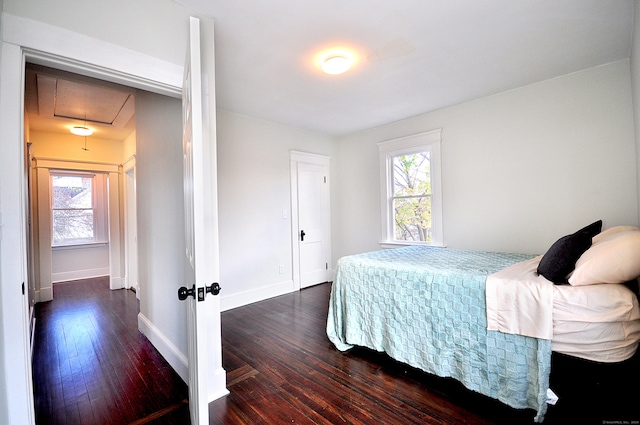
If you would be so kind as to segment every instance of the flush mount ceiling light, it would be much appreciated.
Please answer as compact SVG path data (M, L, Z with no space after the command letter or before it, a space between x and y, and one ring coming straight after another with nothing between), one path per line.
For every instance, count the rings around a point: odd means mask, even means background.
M80 136L88 136L92 135L93 131L93 130L85 126L73 126L70 131L74 134Z
M336 75L341 74L347 71L351 66L354 60L353 55L348 52L344 51L331 51L322 56L320 60L321 65L323 72L332 75Z

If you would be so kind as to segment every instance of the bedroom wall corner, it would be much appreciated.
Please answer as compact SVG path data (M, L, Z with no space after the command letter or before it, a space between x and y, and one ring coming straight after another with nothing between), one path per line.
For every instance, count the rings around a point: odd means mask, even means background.
M334 172L334 165L337 161L336 141L332 137L224 111L217 110L218 177L220 246L221 302L222 309L226 310L286 293L294 290L292 259L293 254L291 222L290 151L293 150L331 156L331 171L332 211L335 204L333 192L340 183ZM332 221L337 220L336 215L332 212Z
M375 250L380 248L379 243L381 239L380 226L381 221L380 208L379 150L376 142L387 140L385 135L380 134L375 129L348 136L339 137L338 142L339 155L340 160L337 166L339 178L342 184L334 185L336 192L337 224L333 227L338 235L339 242L334 251L336 258L351 254Z

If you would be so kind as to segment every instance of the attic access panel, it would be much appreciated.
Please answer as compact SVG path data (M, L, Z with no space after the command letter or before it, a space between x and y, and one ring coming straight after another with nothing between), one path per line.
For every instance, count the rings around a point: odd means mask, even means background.
M109 87L64 79L59 77L41 74L37 74L38 107L40 116L71 119L107 125L122 129L129 121L135 112L134 96L130 93Z

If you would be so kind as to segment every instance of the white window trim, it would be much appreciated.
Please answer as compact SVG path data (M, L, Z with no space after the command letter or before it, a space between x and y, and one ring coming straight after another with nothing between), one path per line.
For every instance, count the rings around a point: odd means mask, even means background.
M441 128L430 131L416 134L379 143L380 171L381 215L381 244L383 248L410 245L444 246L442 204L441 165ZM400 241L394 240L394 226L391 202L393 193L392 168L392 158L398 155L417 152L421 150L430 150L431 160L432 210L432 242Z

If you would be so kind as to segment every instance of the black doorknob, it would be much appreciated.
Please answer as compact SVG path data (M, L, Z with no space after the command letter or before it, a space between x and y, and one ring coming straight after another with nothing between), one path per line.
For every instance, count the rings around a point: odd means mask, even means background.
M301 238L301 241L304 241L304 236L307 234L303 231L305 230L301 230L300 234Z
M180 287L178 290L178 296L179 300L183 301L187 299L189 296L193 296L195 299L195 284L189 289L185 287Z
M210 293L214 295L214 296L219 294L221 289L222 289L218 283L216 282L214 283L213 283L209 286L205 286L206 289L206 293Z

